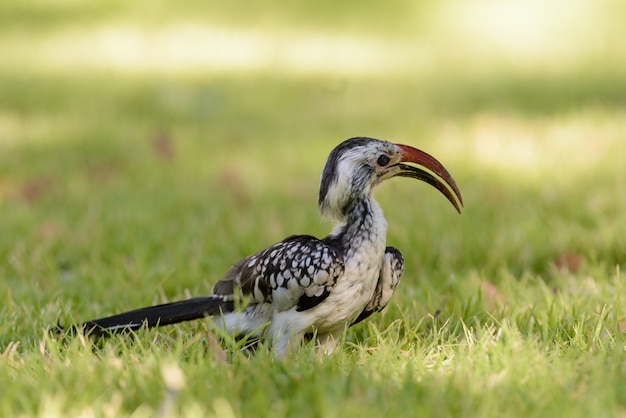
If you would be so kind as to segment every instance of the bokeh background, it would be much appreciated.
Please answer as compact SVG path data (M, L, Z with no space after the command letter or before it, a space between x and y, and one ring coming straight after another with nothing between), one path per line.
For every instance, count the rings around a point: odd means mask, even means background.
M231 262L293 233L325 234L330 227L317 220L316 199L319 174L329 150L345 138L364 135L412 145L434 154L449 168L464 194L466 210L460 218L435 190L396 180L377 192L390 224L390 242L406 251L408 288L422 278L455 286L454 276L497 284L500 272L539 275L549 281L553 271L563 268L583 275L623 267L626 244L626 109L626 3L619 0L566 0L370 1L151 1L5 0L0 6L0 281L7 290L5 331L10 334L40 329L63 312L82 317L108 313L139 302L181 297L188 293L205 293ZM39 319L29 326L18 320L26 314Z
M626 8L625 0L399 0L319 1L1 0L0 5L0 394L0 416L271 416L276 417L455 416L621 416L626 407L626 303L622 272L626 266ZM240 352L240 343L212 331L208 320L116 337L92 345L83 337L51 337L47 327L82 321L156 303L206 294L232 263L293 233L325 235L331 226L319 220L316 206L319 176L329 151L343 139L364 135L412 145L435 155L451 171L464 196L465 208L460 217L436 189L403 178L388 182L375 192L389 222L388 243L403 251L407 267L398 291L384 312L348 330L340 350L320 357L310 343L284 362L275 361L264 345L253 357Z

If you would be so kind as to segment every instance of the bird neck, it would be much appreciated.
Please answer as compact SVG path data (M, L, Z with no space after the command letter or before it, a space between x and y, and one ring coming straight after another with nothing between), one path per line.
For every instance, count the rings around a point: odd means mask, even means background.
M381 208L370 196L356 202L346 214L346 221L335 225L335 228L328 238L335 242L345 251L348 258L356 252L365 248L380 248L384 251L386 239L387 224Z

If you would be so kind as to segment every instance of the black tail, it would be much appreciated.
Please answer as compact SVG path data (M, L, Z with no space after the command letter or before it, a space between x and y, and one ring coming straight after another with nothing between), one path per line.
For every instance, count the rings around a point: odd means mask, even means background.
M85 333L96 336L103 335L109 333L115 333L138 329L144 326L149 327L168 325L234 311L234 302L215 297L195 297L187 300L169 303L138 309L115 315L85 322L79 326ZM70 332L79 327L71 327Z

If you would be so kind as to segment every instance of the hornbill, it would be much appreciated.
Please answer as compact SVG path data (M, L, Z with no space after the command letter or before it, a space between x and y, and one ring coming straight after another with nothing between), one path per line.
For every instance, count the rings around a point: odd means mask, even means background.
M215 322L233 334L269 338L277 357L284 355L291 344L296 345L307 335L314 335L324 351L332 351L345 329L382 310L388 303L403 273L404 261L400 251L386 245L387 224L381 209L372 196L372 189L383 181L396 176L421 180L435 187L449 200L459 213L463 204L461 194L452 177L440 162L425 152L409 146L365 137L355 137L340 143L329 155L321 176L318 204L322 217L332 220L335 229L322 240L309 235L293 235L234 264L213 287L211 296L201 297L139 309L116 315L85 322L71 329L81 328L87 334L97 335L165 325L216 315Z

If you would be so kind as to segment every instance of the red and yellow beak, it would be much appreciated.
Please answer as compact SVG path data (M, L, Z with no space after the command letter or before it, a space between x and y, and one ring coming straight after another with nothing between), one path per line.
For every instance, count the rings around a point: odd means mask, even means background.
M444 166L436 159L425 152L407 145L400 144L396 144L401 150L401 156L400 163L391 167L390 177L396 176L413 178L424 181L436 188L449 200L460 214L463 203L461 194L453 178ZM410 165L402 163L410 163L418 166Z

